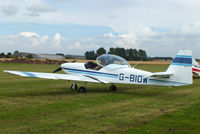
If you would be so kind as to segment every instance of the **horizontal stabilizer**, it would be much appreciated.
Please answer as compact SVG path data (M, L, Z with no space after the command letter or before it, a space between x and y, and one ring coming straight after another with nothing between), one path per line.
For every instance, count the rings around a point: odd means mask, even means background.
M154 73L151 75L147 77L154 77L165 78L169 78L172 74L173 76L173 73L161 72L158 72Z

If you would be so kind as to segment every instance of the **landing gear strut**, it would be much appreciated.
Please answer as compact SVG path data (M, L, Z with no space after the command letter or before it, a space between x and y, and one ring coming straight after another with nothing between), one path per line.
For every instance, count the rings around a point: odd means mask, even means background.
M116 91L117 89L118 88L114 85L111 85L110 87L110 91Z
M86 86L86 82L83 87L82 85L79 89L78 88L78 87L75 81L71 86L72 91L73 90L77 90L77 88L79 92L81 93L85 93L86 91L86 87L85 89Z
M75 81L71 86L72 91L73 90L77 90L78 87Z

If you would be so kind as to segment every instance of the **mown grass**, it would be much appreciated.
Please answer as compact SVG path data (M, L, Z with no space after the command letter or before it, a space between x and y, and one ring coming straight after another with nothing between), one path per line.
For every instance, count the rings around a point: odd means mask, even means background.
M62 80L51 80L32 78L27 78L3 73L2 70L20 70L27 71L50 72L59 66L55 65L41 65L19 64L0 64L0 134L23 133L33 134L36 133L46 133L50 134L59 133L85 133L89 134L98 133L142 133L167 133L199 133L200 115L200 79L195 79L193 85L181 87L173 87L171 88L165 87L130 85L117 85L119 91L113 92L108 92L109 85L95 84L91 83L87 85L87 93L83 94L73 91L69 88L72 83ZM136 68L152 71L164 71L168 66L154 65L138 65ZM77 83L80 85L83 83Z

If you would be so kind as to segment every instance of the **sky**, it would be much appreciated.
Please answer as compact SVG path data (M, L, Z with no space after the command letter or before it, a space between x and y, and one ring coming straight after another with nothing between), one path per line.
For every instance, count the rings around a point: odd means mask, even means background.
M13 52L17 50L21 52L44 53L54 54L56 53L73 54L84 55L85 52L89 50L96 50L101 47L104 47L107 51L111 47L118 47L142 49L146 51L148 56L167 56L174 57L179 49L192 49L194 58L200 58L200 0L169 0L165 1L157 0L22 0L18 1L14 0L0 0L0 52Z

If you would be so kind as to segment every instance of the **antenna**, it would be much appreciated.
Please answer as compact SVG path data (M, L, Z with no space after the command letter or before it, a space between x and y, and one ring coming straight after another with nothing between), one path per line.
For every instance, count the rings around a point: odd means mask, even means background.
M143 60L141 60L137 62L132 68L134 68Z

